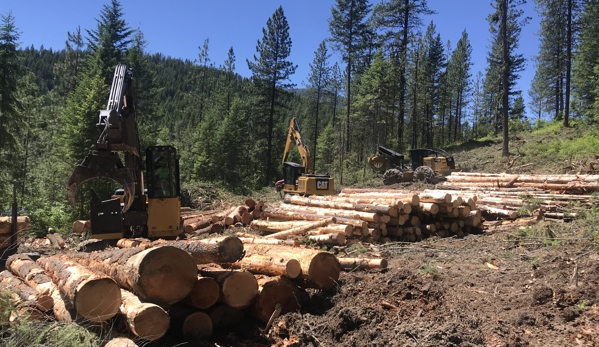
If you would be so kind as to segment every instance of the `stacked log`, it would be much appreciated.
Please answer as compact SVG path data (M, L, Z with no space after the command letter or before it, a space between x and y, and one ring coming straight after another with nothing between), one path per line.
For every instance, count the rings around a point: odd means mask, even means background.
M238 226L248 226L254 220L259 218L264 206L264 202L257 202L251 198L247 198L244 205L234 206L223 211L201 211L185 210L185 214L182 209L182 216L185 234L194 235L221 233L226 228Z
M10 248L12 249L20 244L20 236L17 234L16 238L17 245L12 245L12 217L0 217L0 258L5 258L6 251ZM28 216L17 216L17 232L18 233L29 230L31 225L30 220Z
M152 341L157 340L164 336L169 328L170 320L169 316L165 310L156 304L141 302L137 296L128 291L121 289L121 297L122 301L120 309L120 312L124 317L131 332L136 336L143 339Z

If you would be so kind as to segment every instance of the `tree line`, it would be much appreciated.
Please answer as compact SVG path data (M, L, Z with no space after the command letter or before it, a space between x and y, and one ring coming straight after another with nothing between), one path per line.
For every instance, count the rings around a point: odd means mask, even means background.
M293 44L283 6L267 19L253 57L239 63L232 46L224 63L211 61L209 37L204 40L194 61L175 58L159 53L149 54L142 28L133 28L125 21L123 5L117 0L110 0L98 14L96 28L76 28L67 34L63 50L19 46L18 18L9 13L1 17L0 38L0 179L0 206L7 207L15 188L20 205L27 206L41 226L56 225L74 217L66 205L65 184L75 165L85 157L98 137L97 119L107 100L114 68L120 62L132 67L141 146L173 144L179 151L183 186L208 182L242 194L273 184L281 175L281 159L290 117L297 117L312 155L314 172L328 172L341 184L353 184L365 174L365 162L380 144L400 152L418 147L443 147L491 135L503 137L503 155L509 155L509 133L532 128L534 122L549 117L569 126L571 117L593 122L599 106L598 54L599 0L534 0L541 19L539 52L534 61L536 72L530 91L529 117L521 91L515 87L526 60L518 51L520 31L529 19L522 9L525 0L492 0L488 16L490 44L485 71L472 76L472 49L466 29L456 43L444 41L433 22L425 23L423 18L437 13L423 0L389 0L372 5L368 0L336 0L328 22L330 36L316 47L308 76L301 87L290 82L297 66L289 58ZM88 185L108 195L113 188L113 183L100 181ZM77 215L85 215L88 193L82 188ZM236 73L236 64L247 64L252 74L248 79ZM335 51L342 59L335 64L329 59ZM288 160L300 160L296 152Z

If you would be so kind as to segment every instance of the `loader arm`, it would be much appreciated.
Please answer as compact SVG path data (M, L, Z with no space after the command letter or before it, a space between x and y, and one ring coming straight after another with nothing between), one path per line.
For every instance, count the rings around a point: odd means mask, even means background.
M285 148L283 155L282 162L283 166L287 159L294 142L296 144L306 173L311 174L312 172L312 166L310 153L308 149L303 140L300 128L298 123L295 117L293 117L290 122Z
M133 100L133 90L132 85L133 73L126 65L118 64L115 70L108 101L106 109L100 111L99 120L96 125L101 133L95 144L94 148L75 169L69 179L67 186L67 195L69 203L75 210L75 197L77 189L86 181L100 177L110 178L120 183L125 192L123 212L127 211L136 199L140 199L143 194L143 183L140 153L140 147L137 120ZM117 152L123 152L124 164Z

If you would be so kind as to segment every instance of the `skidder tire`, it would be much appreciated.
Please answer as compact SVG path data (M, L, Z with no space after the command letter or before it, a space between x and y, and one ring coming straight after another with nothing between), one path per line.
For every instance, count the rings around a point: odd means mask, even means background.
M432 168L425 166L419 166L414 172L414 181L419 182L434 184L435 178L435 173Z
M391 185L400 182L402 182L403 175L401 171L397 169L388 169L383 175L383 183L386 185Z

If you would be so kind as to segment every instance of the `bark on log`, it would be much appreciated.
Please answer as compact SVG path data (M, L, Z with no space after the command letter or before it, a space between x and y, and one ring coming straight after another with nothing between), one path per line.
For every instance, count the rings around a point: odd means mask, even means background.
M120 309L121 314L125 316L130 331L137 336L143 339L152 341L157 340L164 336L169 328L170 320L169 316L166 311L156 304L148 303L142 303L137 296L127 290L121 289L121 295L122 301Z
M398 212L398 208L394 206L386 205L362 204L343 202L315 199L289 194L285 196L285 203L306 206L334 209L340 209L364 212L387 214L391 216L397 216Z
M278 245L285 245L295 247L300 247L300 242L296 239L287 240L273 239L268 239L260 237L256 237L255 235L251 237L239 237L243 244L255 244Z
M485 205L478 205L478 208L482 211L495 215L506 218L513 219L517 218L517 212L493 207Z
M258 220L253 220L250 225L250 229L257 230L268 233L272 233L290 229L300 226L302 226L310 223L310 221L280 221Z
M199 267L199 273L203 276L212 278L220 285L221 293L220 300L224 303L235 308L244 308L249 306L257 295L258 293L258 285L255 277L251 272L239 270L230 270L211 268L203 268Z
M281 204L278 208L288 211L311 213L328 217L342 217L361 220L369 222L379 222L380 218L381 218L378 214L370 212L364 212L349 210L336 209L317 207L305 206L286 204Z
M24 231L28 230L31 226L29 217L27 216L18 216L17 219L17 232ZM0 234L10 234L11 232L11 222L12 218L10 217L0 217Z
M212 217L213 216L207 216L198 220L188 223L184 222L184 229L185 233L190 234L199 229L200 229L204 228L213 224Z
M338 258L342 270L349 271L357 269L365 270L370 269L385 269L388 263L386 259L382 258L383 259L371 258Z
M238 262L232 264L232 267L249 271L255 274L260 274L274 276L285 276L292 279L298 278L302 273L301 265L298 260L291 258L275 257L267 255L262 255L254 253L249 253Z
M257 280L259 285L259 293L254 306L256 317L264 323L268 321L274 311L277 304L281 305L280 315L298 311L304 303L308 302L308 294L289 280L283 277L273 277L259 276Z
M209 310L209 315L213 323L214 329L225 329L230 327L235 326L244 321L244 314L242 310L235 308L229 306L224 304L217 304Z
M101 273L89 269L77 262L74 262L62 256L56 256L52 257L41 257L37 261L45 270L46 274L53 279L53 282L57 283L62 293L69 299L77 313L86 319L95 322L101 322L109 319L117 314L121 303L121 296L120 289L115 281L109 277Z
M220 287L216 280L212 278L199 275L198 274L197 283L189 294L182 302L188 305L193 306L199 309L207 309L216 304L220 296Z
M129 239L123 238L118 240L117 243L117 247L122 248L133 248L137 247L145 249L147 248L151 248L152 247L152 243L153 242L148 239L140 239L142 238L134 239Z
M345 234L343 233L336 233L332 234L312 235L308 235L308 239L320 245L344 245L346 240L345 239Z
M262 214L263 219L267 218L286 219L296 220L311 221L316 221L325 219L329 216L325 216L312 213L304 213L295 211L290 211L277 209L267 208ZM354 227L367 228L368 222L363 220L341 217L336 217L336 223L339 224L350 225Z
M286 239L290 236L299 235L303 234L312 229L327 226L327 225L336 223L336 217L330 217L332 218L327 218L319 221L315 221L310 223L303 226L299 226L288 230L282 231L272 234L265 236L265 238L271 238Z
M339 278L340 268L339 262L333 254L317 250L296 248L280 246L254 245L246 245L246 254L257 254L265 256L270 256L276 259L296 259L300 264L302 272L302 277L308 281L304 285L310 285L316 288L326 290L331 289L336 283Z
M88 220L77 220L73 222L72 230L74 234L81 234L84 232L90 232L91 230L91 222Z
M308 231L308 235L317 235L337 233L341 233L345 234L346 237L350 237L353 233L353 227L349 225L337 224L331 224L325 227L316 228Z
M138 248L120 249L115 249L94 253L79 253L69 255L79 263L111 276L122 287L133 292L144 300L161 305L168 305L179 301L188 295L197 281L197 275L196 264L188 253L178 248L170 246L160 246L147 249Z
M21 298L23 302L26 302L43 312L50 310L53 306L53 300L50 294L42 294L30 286L20 278L7 270L0 272L0 287L15 293Z
M198 240L191 240L169 241L160 240L153 243L155 245L167 245L184 250L191 255L196 264L219 263L229 263L234 262L243 257L243 253L244 247L242 242L236 236L227 236L229 237Z

